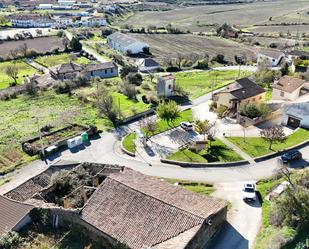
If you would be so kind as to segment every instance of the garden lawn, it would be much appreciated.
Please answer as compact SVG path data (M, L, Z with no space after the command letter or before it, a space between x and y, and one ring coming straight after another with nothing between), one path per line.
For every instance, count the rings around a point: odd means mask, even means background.
M143 112L149 109L150 107L150 105L145 103L141 101L129 99L128 97L122 94L117 92L115 92L111 93L111 94L118 109L119 108L122 115L124 118L132 116L135 114Z
M179 186L187 190L198 193L203 195L210 196L215 190L214 186L212 184L200 182L195 182L183 180L175 179L165 179L168 183L173 184L178 183L178 187Z
M222 87L232 82L238 78L246 77L251 73L247 71L241 71L240 77L238 74L240 73L236 70L220 71L207 70L209 71L195 72L180 72L175 74L176 78L176 83L180 86L187 92L189 93L189 98L194 99L212 91Z
M32 75L37 72L34 68L30 66L21 60L18 60L14 61L0 62L0 89L4 89L10 86L10 84L14 83L14 80L8 76L6 75L5 71L8 65L15 65L18 69L18 73L17 84L21 84L26 76L28 76Z
M243 158L235 152L229 148L223 143L218 139L215 139L217 140L211 142L211 145L207 145L206 148L199 153L192 152L192 151L188 149L184 149L177 152L167 157L167 159L172 160L186 162L202 163L215 162L230 162L243 160Z
M95 124L100 129L104 129L112 127L112 124L106 118L98 116L98 110L91 105L82 103L75 97L62 94L57 94L52 91L40 92L40 96L33 98L31 98L25 95L19 95L16 99L12 99L8 101L0 101L0 173L6 173L10 170L13 170L16 166L35 158L31 158L21 151L21 140L38 135L38 131L36 119L35 117L38 117L40 127L48 125L53 125L55 130L68 125L70 123L75 123L87 125Z
M123 147L128 151L134 153L135 153L136 149L135 142L135 133L131 133L127 135L126 135L122 142Z
M34 61L40 64L45 67L50 67L61 64L68 63L71 61L71 55L67 53L61 53L63 54L54 55L50 55L37 57ZM87 64L91 61L85 57L81 56L80 57L76 57L76 59L72 61L77 64Z
M261 138L259 137L247 137L244 141L244 137L228 137L227 139L249 155L253 157L257 157L288 148L299 144L305 141L309 140L309 130L304 129L302 128L298 128L294 133L287 137L286 141L282 143L273 144L272 146L272 150L269 149L269 144Z

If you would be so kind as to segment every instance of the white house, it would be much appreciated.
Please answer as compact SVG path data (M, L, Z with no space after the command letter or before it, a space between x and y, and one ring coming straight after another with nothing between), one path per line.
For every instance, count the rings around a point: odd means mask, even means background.
M306 89L308 87L309 90L309 83L302 79L289 76L283 76L273 85L272 98L274 100L283 100L292 101L297 99L302 93L302 88Z
M309 102L304 102L306 103L298 103L288 104L284 105L283 109L283 113L282 117L281 124L285 126L289 126L294 128L301 127L309 129Z
M107 44L112 48L122 53L131 54L137 54L143 52L145 48L149 50L149 45L146 43L140 41L126 34L118 32L115 32L107 37Z
M55 16L54 19L56 22L58 26L68 26L73 25L74 22L73 21L72 16L68 16L64 15L62 16Z
M72 5L76 4L77 1L75 0L58 0L58 5L61 6L74 6Z
M89 16L91 17L82 17L80 22L79 22L81 26L88 27L97 27L106 26L107 24L107 22L105 18L101 17L93 16Z
M33 28L46 28L54 26L55 22L55 21L46 16L34 14L19 14L17 15L13 15L9 17L14 27Z
M264 61L269 65L267 66L275 67L279 65L282 60L283 58L284 60L285 55L284 53L280 51L270 50L262 50L264 51L260 51L257 56L257 60L258 64L264 62Z
M53 4L39 4L38 9L45 10L51 10L53 8Z
M151 58L146 58L144 59L140 59L138 62L138 68L140 72L152 72L160 69L161 68L160 64L153 59Z
M158 97L162 97L164 98L169 97L174 95L175 79L173 75L172 74L168 74L163 76L162 76L158 78L157 85L157 93Z

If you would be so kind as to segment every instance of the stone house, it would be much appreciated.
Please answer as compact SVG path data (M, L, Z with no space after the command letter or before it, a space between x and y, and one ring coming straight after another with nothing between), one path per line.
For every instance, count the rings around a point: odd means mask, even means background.
M266 91L260 86L250 79L248 78L243 78L237 80L233 83L229 85L222 90L214 94L214 100L217 104L217 106L224 106L228 109L236 110L241 107L249 103L258 104L265 102L266 96Z
M166 74L168 75L161 76L158 78L157 85L157 96L159 97L166 98L174 95L175 79L175 77L171 74Z
M144 52L145 49L149 49L149 45L146 43L140 41L131 36L128 35L120 32L115 32L107 37L107 44L112 48L122 53L127 54L136 54Z
M272 99L275 100L281 100L292 101L297 99L302 95L308 92L309 92L309 83L302 79L289 76L282 76L278 81L274 83L272 93Z
M0 219L0 238L4 235L10 231L18 231L23 227L29 223L31 222L31 217L30 219L29 213L34 207L31 205L24 203L19 202L0 195L0 208L1 212Z
M151 248L160 249L199 249L205 247L212 237L220 228L226 219L227 207L225 202L209 197L202 196L198 194L173 185L130 169L125 168L118 173L108 175L88 201L80 213L81 219L95 228L108 240L116 242L118 241L133 249Z
M74 78L80 73L83 71L83 67L74 63L70 62L70 63L61 64L50 68L49 71L50 74L54 79L61 80L73 79Z
M306 102L302 103L296 103L288 104L284 105L283 110L283 112L281 122L282 125L287 126L294 128L302 127L308 129L309 129L309 102Z

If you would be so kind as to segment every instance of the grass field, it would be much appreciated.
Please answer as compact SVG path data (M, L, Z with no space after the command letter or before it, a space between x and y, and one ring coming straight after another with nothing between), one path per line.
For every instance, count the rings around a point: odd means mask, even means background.
M223 143L218 139L214 140L216 141L211 142L211 146L207 145L206 149L202 150L200 153L196 153L191 151L188 149L181 150L167 157L167 159L178 161L189 162L201 163L214 162L230 162L243 160L244 159L235 152L229 148Z
M164 180L171 184L173 184L178 183L178 187L179 186L190 191L195 192L202 195L210 196L215 190L214 186L212 184L200 182L184 181L186 180L172 179L166 178Z
M6 88L10 86L10 84L14 83L14 81L13 79L6 75L5 71L7 67L7 66L12 65L16 65L14 66L18 67L18 75L17 84L18 84L22 83L25 77L29 75L29 76L37 72L35 69L24 62L20 60L16 61L0 62L0 89L2 89Z
M230 71L213 71L191 72L181 72L175 74L176 78L176 83L189 93L189 98L194 99L212 91L213 90L220 88L234 81L239 78L245 77L250 75L250 72L245 71L241 71L239 76L239 71L228 70Z
M183 30L198 31L204 31L205 29L203 25L216 23L220 24L227 23L243 27L250 26L256 24L289 22L294 23L299 21L302 22L308 22L309 17L306 15L306 11L308 11L309 5L308 1L296 0L297 1L283 0L277 1L264 1L246 4L207 5L203 6L198 6L179 8L169 11L147 11L139 12L135 15L127 19L113 24L118 25L126 24L138 27L152 25L159 27L171 24ZM302 16L297 15L298 11Z
M120 93L116 92L113 92L112 94L114 101L116 104L116 106L120 108L120 111L123 116L124 117L128 117L138 113L144 112L150 108L150 105L148 104L143 103L145 102L130 99L124 95Z
M282 143L273 144L272 149L271 151L269 148L269 144L261 138L259 137L247 137L244 141L244 137L228 137L227 139L231 142L238 146L238 147L249 155L253 157L256 157L264 155L290 147L301 143L305 141L309 140L309 130L308 130L300 128L299 129L294 132L294 133L287 137L286 141Z
M38 131L36 117L38 117L40 127L47 125L53 125L55 129L63 127L67 125L71 122L75 122L81 124L88 125L92 124L97 125L99 129L106 129L112 127L112 125L106 118L100 117L99 118L97 109L91 106L90 104L86 105L82 103L76 98L72 96L56 94L52 91L42 92L38 98L31 98L21 95L16 98L9 101L0 101L0 174L6 172L23 163L32 159L21 151L21 141L32 136L38 135Z
M65 53L61 54L55 55L42 56L38 57L33 61L35 61L40 64L47 68L50 67L61 64L67 63L71 61L77 64L87 64L91 61L85 57L73 57L69 54Z
M125 149L130 152L135 153L136 149L135 142L135 133L131 133L127 135L126 135L124 139L123 140L122 144Z
M134 37L149 44L151 53L154 55L159 62L164 62L165 59L177 58L178 54L180 54L184 56L188 56L194 54L200 55L205 53L211 57L215 56L218 54L224 54L226 61L234 62L234 55L245 54L248 61L253 60L256 48L250 46L246 46L242 44L226 39L217 37L209 37L186 34L181 35L165 34L133 34Z

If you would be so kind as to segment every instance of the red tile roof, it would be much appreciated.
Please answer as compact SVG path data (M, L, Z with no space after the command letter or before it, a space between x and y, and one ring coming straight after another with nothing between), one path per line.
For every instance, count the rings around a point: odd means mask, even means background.
M304 85L305 82L306 81L301 79L292 77L286 75L286 76L281 77L277 83L273 85L273 88L276 89L286 92L292 93L293 92L299 88Z
M225 202L208 197L204 197L200 195L172 185L154 178L126 168L123 172L110 175L101 185L97 191L92 196L87 204L81 212L82 219L94 226L98 229L134 249L139 249L145 246L151 246L159 244L184 232L203 223L208 217L225 207Z
M26 216L33 207L33 206L15 201L12 200L0 195L0 236L7 232L8 232L14 228L19 222L22 219Z

